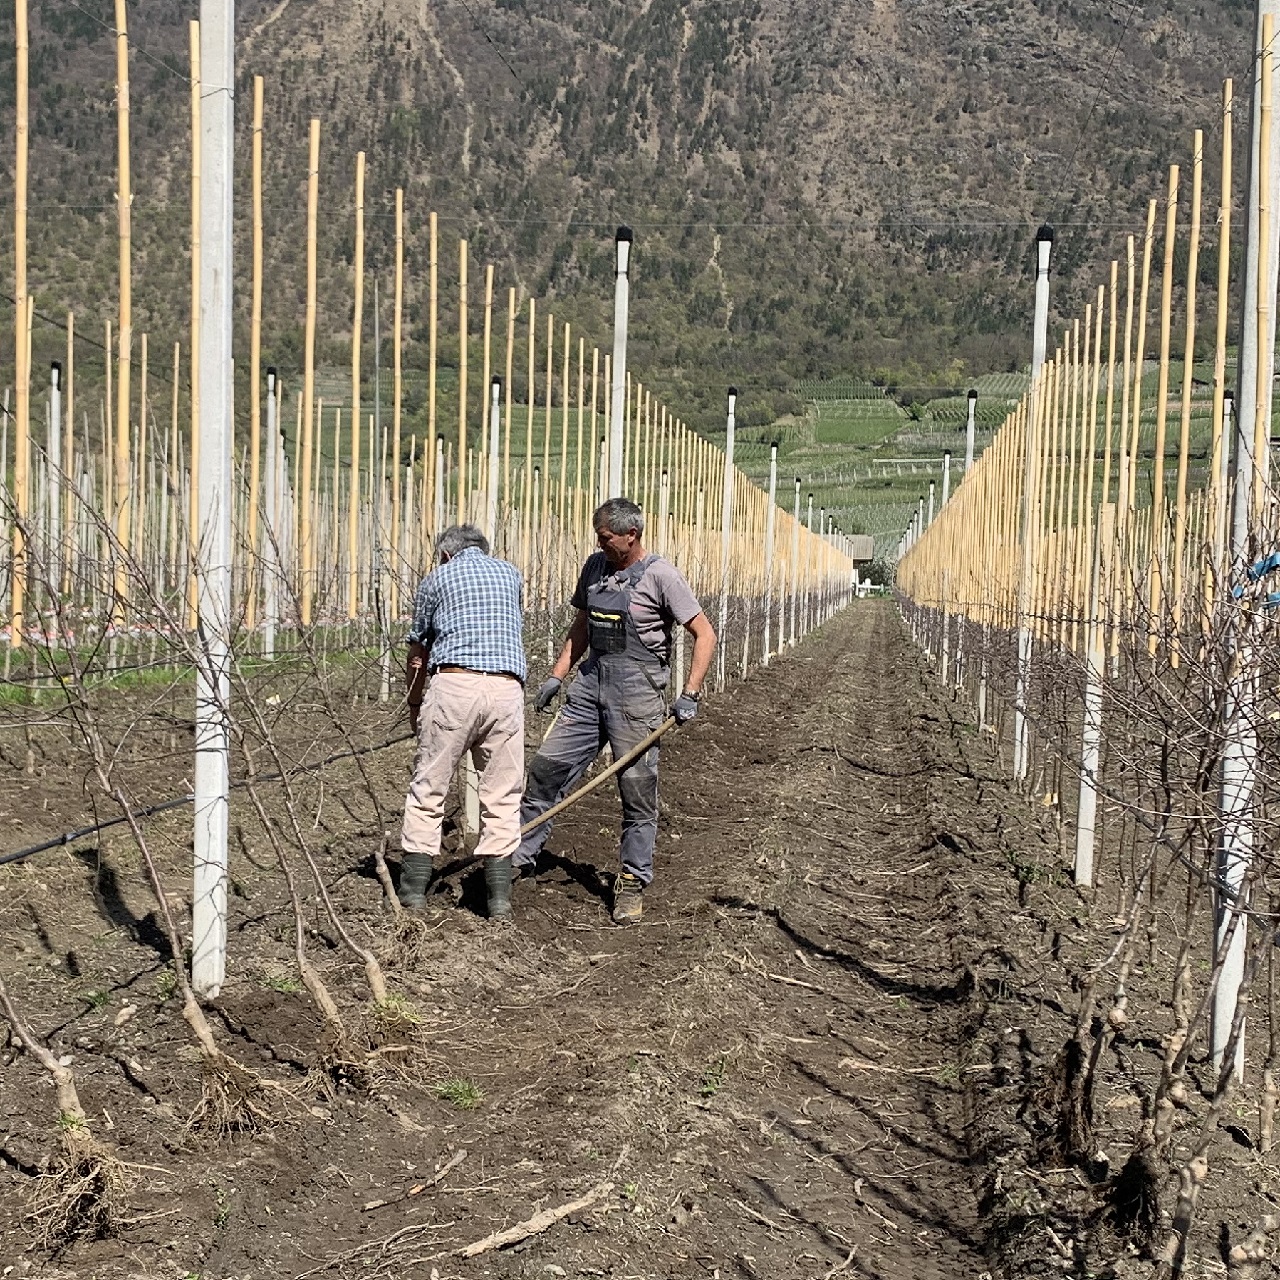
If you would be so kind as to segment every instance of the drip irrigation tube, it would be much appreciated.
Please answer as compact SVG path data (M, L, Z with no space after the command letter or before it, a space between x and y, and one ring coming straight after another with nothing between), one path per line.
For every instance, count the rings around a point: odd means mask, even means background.
M121 815L87 827L67 832L32 846L0 856L0 865L21 861L41 852L75 843L94 834L128 822L129 818L141 819L191 803L195 800L192 792L181 796L139 809L131 810L129 815ZM338 752L316 762L299 766L293 770L256 775L233 782L229 789L237 790L252 784L276 781L313 771L340 760L364 755L408 741L416 735L406 733L372 746Z
M0 856L0 866L24 860L39 853L72 844L97 833L128 822L129 818L142 819L192 803L195 795L188 793L179 797L130 811L129 816L121 815L90 826L66 832L35 845ZM675 717L670 717L625 755L577 790L522 827L521 836L539 827L565 809L576 803L635 760L676 724ZM343 759L361 756L411 740L415 735L409 732L368 747L338 752L316 762L299 766L294 770L257 775L232 782L230 789L237 790L254 783L271 782L313 771Z

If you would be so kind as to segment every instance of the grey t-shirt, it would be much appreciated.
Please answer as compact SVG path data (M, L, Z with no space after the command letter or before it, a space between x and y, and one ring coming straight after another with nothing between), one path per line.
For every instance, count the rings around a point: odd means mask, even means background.
M662 557L654 557L632 591L630 612L640 640L664 661L669 660L671 633L674 624L685 625L703 611L699 601L677 568ZM584 609L588 608L587 593L589 587L614 573L602 551L591 555L584 565L571 601L573 608Z

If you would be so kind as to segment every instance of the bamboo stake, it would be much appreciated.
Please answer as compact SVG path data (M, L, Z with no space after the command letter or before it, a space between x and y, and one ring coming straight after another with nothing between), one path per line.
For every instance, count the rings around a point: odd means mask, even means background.
M438 232L436 211L429 213L429 300L428 323L428 427L423 468L423 482L424 488L422 506L424 527L433 535L439 531L436 496L443 481L438 473L440 454L438 447L437 411L438 301Z
M112 526L115 507L114 459L113 454L115 437L114 420L114 354L116 350L111 319L104 320L104 360L105 394L100 403L100 421L105 413L105 421L102 423L101 455L103 490L103 519L108 529ZM102 560L104 567L109 557L109 544Z
M1131 464L1129 456L1129 429L1131 390L1131 368L1135 279L1135 242L1133 236L1128 236L1126 253L1126 273L1127 279L1121 416L1117 441L1118 459L1116 554L1117 566L1113 587L1111 640L1109 653L1114 667L1119 655L1119 634L1122 623L1122 600L1125 590L1120 580L1119 563L1126 545L1130 523L1130 515L1128 495Z
M69 310L67 314L64 395L67 449L67 455L71 462L66 472L71 486L75 485L78 471L74 463L74 438L75 416L74 337L75 329L74 312ZM74 516L71 487L62 504L63 521L62 532L62 542L66 550L62 560L61 593L65 600L71 596L73 561L71 542ZM0 483L5 477L4 467L0 463Z
M1171 333L1171 306L1174 248L1179 190L1179 165L1170 166L1169 174L1161 296L1160 348L1156 416L1156 429L1153 463L1152 536L1151 555L1148 568L1149 592L1148 653L1154 657L1159 643L1165 552L1165 532L1167 524L1164 477L1167 434L1168 389Z
M597 403L599 380L599 348L593 346L590 403L590 427L588 439L593 445L597 435ZM596 452L593 446L590 452L587 497L587 517L589 518L595 497Z
M562 549L564 540L567 488L569 420L570 416L570 327L567 322L563 328L563 345L562 356L560 453L559 474L557 487L556 514L559 527L558 536Z
M505 358L505 409L503 426L501 511L505 520L510 509L510 463L511 423L513 404L513 392L512 385L517 299L516 289L513 285L508 292L508 307Z
M26 364L28 155L29 135L29 42L27 0L15 0L15 38L16 56L14 240L15 284L15 430L14 503L16 518L14 525L10 597L10 650L18 650L24 643L24 597L27 573L27 520L29 512L28 452L29 448L29 371Z
M488 460L491 455L491 444L489 434L491 428L489 399L491 395L491 338L494 274L494 267L490 262L485 269L484 306L482 335L482 356L480 448L475 488L483 492L484 499L480 509L487 515L489 508ZM494 529L492 536L496 535L496 521Z
M549 517L551 480L550 463L553 432L554 326L554 316L550 312L547 317L546 338L545 390L541 473L541 488L540 525L545 530Z
M582 517L583 451L584 441L585 348L585 339L580 337L578 349L578 364L576 422L575 479L573 490L572 535L576 540Z
M391 558L393 569L390 582L389 616L393 619L400 617L400 589L403 577L401 562L401 521L402 517L400 467L401 463L403 271L403 189L397 186L395 194L395 265L393 321L393 416L391 462L391 497L392 507L391 530ZM412 458L408 475L412 479Z
M530 503L530 489L533 466L533 426L535 410L536 346L536 302L531 296L529 303L526 397L526 432L524 462L524 478L522 482L521 570L528 581L530 574L530 557L532 527L532 519Z
M180 377L180 343L175 341L173 351L170 436L168 454L166 495L169 511L167 535L167 559L168 581L169 585L177 585L177 539L180 520L179 503L181 484L179 465L179 399Z
M1228 78L1223 85L1223 126L1219 218L1219 241L1212 419L1212 433L1210 490L1212 494L1212 554L1205 568L1203 629L1207 635L1210 628L1217 575L1223 572L1226 541L1227 513L1227 487L1223 480L1226 454L1223 428L1228 298L1229 294L1232 167L1233 103L1233 82Z
M314 118L310 122L308 176L306 268L306 299L302 414L303 418L301 470L297 480L301 493L300 545L301 607L300 626L311 626L314 586L313 570L315 545L312 477L316 456L315 372L317 238L320 137L320 121Z
M468 485L467 462L467 364L468 342L467 301L468 242L464 239L459 241L459 381L458 400L457 491L457 522L462 523L467 519Z
M1130 523L1127 553L1134 572L1126 574L1124 587L1126 613L1132 624L1136 626L1134 603L1139 586L1135 569L1140 562L1137 555L1136 488L1140 448L1141 412L1141 385L1145 360L1145 345L1151 262L1153 248L1157 200L1149 200L1147 223L1144 236L1143 260L1139 298L1138 323L1130 431L1127 506L1130 518Z
M128 42L125 0L115 0L117 105L117 154L118 176L117 203L119 285L119 310L115 474L117 492L115 531L121 550L116 559L113 617L117 624L123 619L123 608L129 594L127 558L130 547L130 462L129 453L132 333L131 215L132 196L130 171Z
M330 490L331 512L330 536L331 540L330 553L333 557L333 567L340 580L341 571L339 558L341 519L341 501L340 466L342 457L341 434L341 407L336 407L335 414L332 478ZM359 469L359 453L352 453L351 473L358 477ZM359 496L357 492L349 502L352 511L358 510ZM355 564L355 556L348 541L347 556L352 568ZM323 417L319 415L320 439L323 440ZM330 561L322 556L319 561L328 569ZM352 435L359 435L357 426Z
M147 408L148 376L148 335L144 332L140 338L139 414L135 453L135 463L131 479L133 493L131 535L130 545L138 550L139 556L144 562L149 555L145 536L147 505L146 495L149 491L145 484L145 467L147 452L148 421Z
M1263 13L1263 44L1259 57L1260 93L1258 163L1258 232L1256 325L1258 334L1252 474L1253 478L1250 496L1251 520L1255 535L1265 547L1269 531L1263 529L1262 518L1267 498L1266 487L1269 481L1270 430L1272 389L1267 354L1268 322L1272 304L1269 294L1270 266L1269 262L1271 213L1269 200L1272 116L1272 76L1273 58L1271 43L1274 14Z
M599 474L598 485L592 508L599 505L608 492L611 483L608 473L608 454L606 450L604 465ZM603 420L602 429L607 441L612 439L612 395L604 395L602 404ZM612 353L606 350L603 357L603 371L601 384L602 388L612 388Z
M1203 131L1195 130L1193 138L1193 169L1192 204L1186 288L1186 316L1178 462L1176 485L1175 530L1172 572L1172 635L1171 664L1177 668L1180 660L1180 634L1182 615L1183 563L1187 526L1187 489L1191 404L1193 389L1196 293L1200 236L1203 141Z
M351 364L351 472L348 497L346 614L349 621L355 619L358 614L360 478L361 410L361 357L364 275L364 232L365 152L361 151L356 158L354 288ZM335 485L335 511L337 499Z

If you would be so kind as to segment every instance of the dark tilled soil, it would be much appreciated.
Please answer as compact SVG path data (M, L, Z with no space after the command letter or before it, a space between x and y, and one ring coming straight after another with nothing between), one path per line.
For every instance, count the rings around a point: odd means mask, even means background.
M1035 1133L1025 1109L1074 1016L1056 953L1073 905L1045 824L998 783L989 752L909 647L890 604L853 608L788 656L707 704L695 723L665 740L659 870L641 927L612 927L606 906L616 847L617 801L606 787L560 823L537 881L519 884L514 926L479 919L480 876L461 854L448 862L423 926L397 943L369 865L379 829L346 764L298 795L348 930L379 952L408 1013L396 1025L372 1016L362 971L311 904L309 953L374 1058L344 1072L322 1054L320 1021L292 971L293 922L270 851L245 808L233 857L231 977L213 1013L222 1047L287 1091L264 1095L277 1123L229 1138L187 1128L201 1092L199 1059L167 979L163 945L134 850L116 834L97 852L61 851L0 871L0 963L18 1006L77 1074L93 1133L129 1166L114 1235L53 1254L33 1249L27 1199L55 1139L53 1091L29 1057L5 1050L0 1085L0 1265L21 1276L301 1277L877 1277L893 1280L1040 1274L1048 1210L1026 1211ZM465 1259L460 1247L597 1190L595 1200L524 1243ZM148 827L182 906L189 859L176 816ZM375 756L380 800L391 809L403 791L408 747Z

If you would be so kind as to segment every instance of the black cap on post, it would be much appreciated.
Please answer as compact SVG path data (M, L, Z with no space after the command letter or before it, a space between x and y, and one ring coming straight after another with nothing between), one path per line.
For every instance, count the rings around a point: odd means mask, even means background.
M1053 243L1055 236L1054 230L1052 226L1046 223L1039 228L1036 233L1036 243L1045 242Z
M970 389L968 392L968 399L971 401L976 401L978 398L978 391L975 389Z
M615 238L615 242L622 242L631 243L633 240L633 233L630 227L623 225L617 228Z

